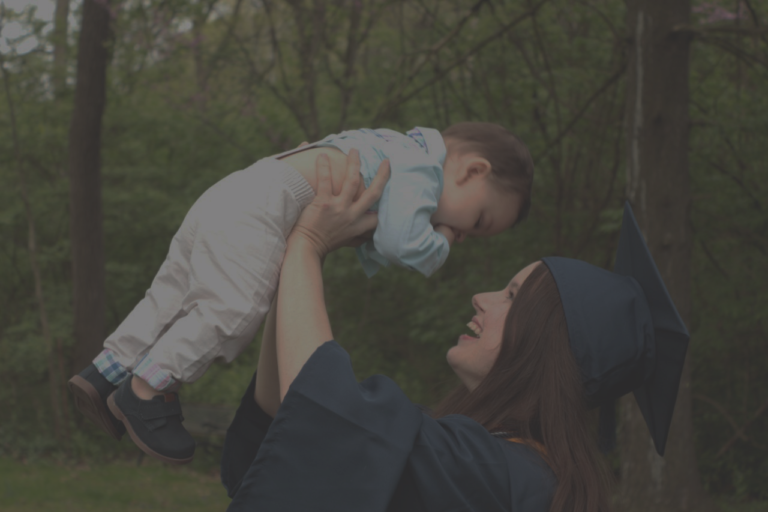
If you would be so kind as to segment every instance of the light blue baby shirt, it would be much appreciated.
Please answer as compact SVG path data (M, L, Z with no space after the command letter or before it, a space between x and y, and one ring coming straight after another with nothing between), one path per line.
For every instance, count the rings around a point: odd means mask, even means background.
M387 267L391 263L417 271L428 277L441 267L447 259L450 248L447 238L434 230L430 221L432 214L436 211L443 187L443 166L446 156L446 146L439 131L431 128L417 127L404 134L388 129L365 129L345 131L330 135L312 145L335 147L347 154L352 147L359 151L361 163L361 172L367 189L371 184L383 159L390 159L390 177L379 200L370 209L378 212L378 224L372 240L356 248L358 258L368 278L376 274L380 266Z

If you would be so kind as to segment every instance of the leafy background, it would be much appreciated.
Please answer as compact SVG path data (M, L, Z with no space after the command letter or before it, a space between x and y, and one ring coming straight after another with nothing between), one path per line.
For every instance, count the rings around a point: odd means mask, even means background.
M565 255L611 269L624 197L624 65L628 46L624 2L611 0L469 2L465 0L287 2L220 0L125 0L113 6L115 31L102 139L102 175L109 329L114 329L141 298L167 252L169 241L195 199L216 181L258 159L344 129L379 126L404 131L417 124L441 129L461 120L486 120L507 126L530 146L536 165L531 218L512 232L455 245L447 264L429 279L394 266L367 280L350 248L329 255L324 270L328 308L338 341L350 352L359 378L380 372L393 378L415 402L432 405L457 382L443 357L473 314L472 294L501 288L520 267L545 255ZM692 343L695 442L702 477L709 492L742 500L768 499L768 349L768 171L768 114L766 33L701 35L692 44L690 78L692 221L694 229ZM11 95L0 103L0 408L0 452L18 458L111 460L136 454L127 443L115 444L93 432L68 402L70 433L65 441L53 438L48 393L48 349L41 334L28 248L28 222L20 196L20 175L29 189L47 310L58 349L59 381L71 374L72 302L66 158L75 64L71 58L67 91L57 98L51 92L51 26L29 9L3 11L5 46L1 47ZM236 405L256 365L260 337L231 365L216 364L203 378L181 391L183 401ZM694 2L694 21L701 26L758 26L768 18L768 6L757 2ZM69 34L70 55L75 53L81 4L73 1ZM22 155L20 167L14 154L9 101L15 112ZM215 441L208 461L215 465Z

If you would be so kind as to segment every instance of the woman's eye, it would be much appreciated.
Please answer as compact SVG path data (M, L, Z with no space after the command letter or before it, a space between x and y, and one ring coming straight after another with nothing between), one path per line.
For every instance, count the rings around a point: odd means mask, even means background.
M514 294L510 289L508 296L509 299L512 300L513 300L514 296Z

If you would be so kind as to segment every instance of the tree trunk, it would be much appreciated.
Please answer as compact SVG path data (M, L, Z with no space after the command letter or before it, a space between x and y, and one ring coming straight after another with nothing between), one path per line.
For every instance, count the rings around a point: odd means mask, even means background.
M691 195L688 170L689 125L688 98L689 36L671 32L675 25L688 23L690 15L690 0L627 0L628 25L632 38L628 66L626 118L628 163L627 170L627 194L656 263L683 320L689 325L691 305L691 270L692 234L690 226ZM683 372L664 458L657 454L641 413L632 394L621 401L621 427L618 438L621 457L621 480L617 509L624 511L667 511L714 510L701 485L694 451L690 387L691 364L690 349Z
M67 62L68 52L67 36L68 32L68 20L70 0L56 0L55 21L53 35L53 74L52 78L53 86L56 97L61 97L66 89Z
M78 49L75 100L69 135L70 213L74 303L74 322L75 350L73 363L75 371L80 371L100 352L105 334L105 268L103 243L100 162L101 125L106 98L106 71L108 60L107 45L111 38L109 0L85 0Z

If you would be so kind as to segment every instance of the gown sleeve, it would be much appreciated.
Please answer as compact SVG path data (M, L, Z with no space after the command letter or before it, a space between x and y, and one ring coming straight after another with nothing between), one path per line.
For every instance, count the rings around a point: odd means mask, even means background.
M237 410L234 418L227 430L222 453L221 467L220 471L222 482L230 498L234 497L240 486L242 479L253 462L272 422L273 418L263 411L254 398L255 390L256 374L255 372Z
M472 419L456 415L434 420L410 401L393 381L383 376L374 376L358 384L351 367L348 354L333 340L322 345L310 358L292 384L252 463L245 474L228 510L234 512L258 510L278 511L391 511L510 511L516 499L511 495L514 489L509 460L517 457L503 445L511 444L493 437ZM533 487L551 490L541 479L533 477ZM514 485L530 487L531 475L520 475L524 478ZM546 512L547 508L524 508L514 512Z

